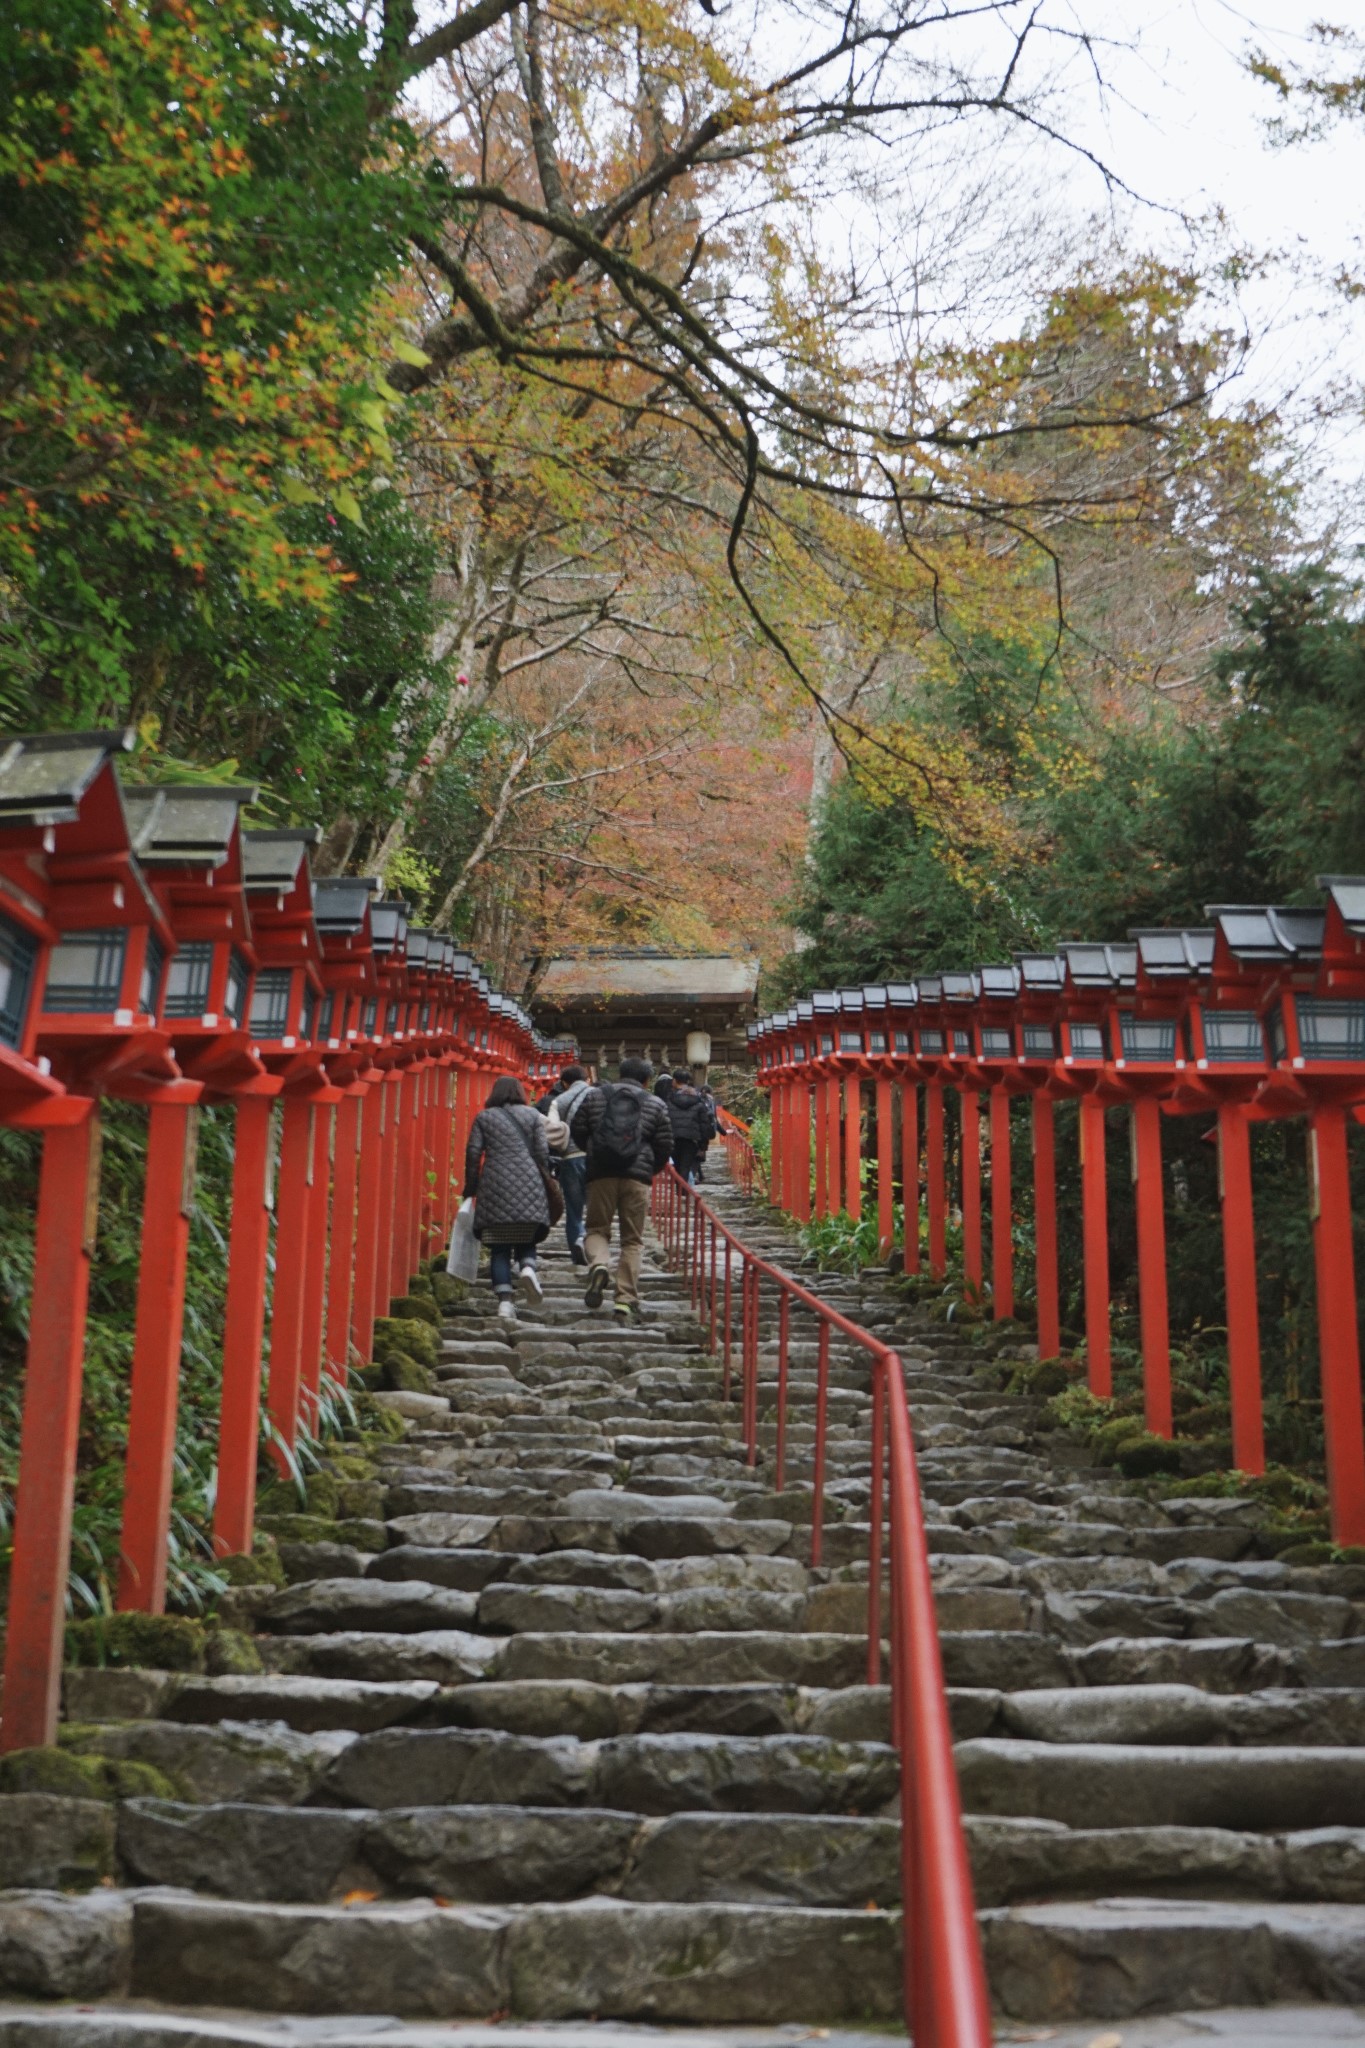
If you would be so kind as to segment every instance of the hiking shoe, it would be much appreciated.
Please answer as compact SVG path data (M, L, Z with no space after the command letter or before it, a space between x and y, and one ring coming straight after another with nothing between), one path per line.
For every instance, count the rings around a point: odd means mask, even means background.
M535 1263L526 1263L519 1268L518 1281L523 1294L529 1302L539 1305L544 1300L544 1291Z
M624 1301L617 1301L614 1308L614 1318L620 1325L631 1325L641 1323L643 1319L639 1305Z
M510 1296L499 1299L497 1314L499 1321L515 1324L518 1320L516 1306Z
M570 1250L571 1262L577 1266L585 1266L587 1262L586 1249L581 1241L573 1245Z
M584 1298L586 1307L593 1311L599 1308L606 1293L609 1281L608 1269L601 1265L592 1267L590 1271Z

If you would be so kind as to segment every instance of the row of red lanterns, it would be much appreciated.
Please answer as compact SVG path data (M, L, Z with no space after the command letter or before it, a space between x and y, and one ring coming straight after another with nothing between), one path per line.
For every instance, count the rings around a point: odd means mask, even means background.
M760 1080L772 1099L772 1199L803 1221L816 1214L861 1210L861 1085L875 1082L879 1234L885 1250L893 1232L893 1101L900 1094L907 1217L918 1217L919 1089L924 1088L924 1169L929 1271L946 1270L945 1086L961 1097L963 1262L967 1287L984 1291L979 1105L988 1100L993 1314L1005 1320L1014 1310L1009 1103L1015 1095L1031 1098L1039 1355L1057 1356L1060 1334L1053 1104L1065 1098L1079 1101L1087 1355L1090 1391L1102 1398L1112 1393L1104 1109L1120 1103L1131 1109L1145 1418L1153 1434L1173 1434L1161 1115L1209 1113L1217 1116L1234 1464L1252 1474L1265 1470L1250 1131L1252 1120L1300 1116L1309 1120L1312 1216L1325 1442L1334 1537L1339 1544L1365 1544L1365 1448L1347 1150L1347 1119L1365 1099L1365 878L1321 877L1321 907L1209 906L1207 928L1132 931L1126 944L1064 944L1056 954L1018 954L1010 964L817 994L749 1028ZM919 1227L906 1223L906 1269L919 1270Z
M276 1235L267 1406L281 1463L318 1405L324 1375L340 1385L372 1349L374 1321L449 1231L466 1130L493 1074L549 1075L560 1052L448 937L409 928L407 906L367 878L312 880L309 860L317 829L244 830L251 787L124 787L114 770L132 735L96 731L0 741L0 1122L44 1132L8 1616L0 1751L52 1741L58 1709L88 1293L98 1199L101 1096L146 1103L149 1128L126 1457L117 1606L157 1613L164 1607L177 1396L199 1105L235 1104L235 1142L213 1539L218 1555L250 1551L254 1516L271 1212Z

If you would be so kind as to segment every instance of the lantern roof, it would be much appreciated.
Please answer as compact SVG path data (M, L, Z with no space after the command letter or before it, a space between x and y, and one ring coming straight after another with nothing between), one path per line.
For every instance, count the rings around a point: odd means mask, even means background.
M888 988L884 985L864 985L862 992L865 1008L884 1008L888 1001Z
M1076 988L1095 989L1133 986L1136 979L1138 954L1136 944L1099 944L1092 942L1063 943L1062 952L1066 961L1068 977Z
M79 732L20 736L0 744L0 823L37 828L70 823L79 818L81 801L107 763L118 753L131 751L135 737L132 727Z
M814 1003L812 998L802 998L797 1000L796 1009L796 1014L798 1021L805 1022L811 1021L814 1016Z
M925 975L919 977L915 985L917 1002L936 1003L942 1000L944 991L943 977L938 975Z
M1332 875L1321 875L1316 878L1318 886L1326 891L1330 910L1337 917L1347 933L1354 937L1365 937L1365 877Z
M914 982L887 984L887 1000L890 1005L896 1007L912 1007L918 998Z
M1321 954L1326 912L1318 907L1207 905L1204 913L1215 920L1218 937L1238 962L1281 964L1297 962L1316 963Z
M980 991L974 973L959 971L947 971L940 976L942 1000L952 1003L966 1003L975 999Z
M228 785L217 787L194 785L121 785L121 795L129 823L132 848L144 868L190 866L217 869L229 862L243 807L255 801L260 791L255 785Z
M297 886L310 847L320 842L321 828L315 826L264 830L249 830L243 834L244 872L248 892L288 894Z
M812 994L813 1014L817 1016L827 1016L838 1012L839 1000L837 993L829 991L817 991Z
M983 965L978 971L978 980L981 994L987 998L1002 999L1012 999L1019 994L1021 986L1020 968L1014 963L1004 965Z
M1136 943L1140 971L1144 980L1184 980L1208 974L1212 966L1216 937L1214 928L1165 928L1135 929L1129 931L1129 937Z
M1020 953L1015 955L1023 990L1030 993L1061 993L1064 988L1066 976L1066 960L1056 953L1041 954Z
M842 988L836 992L839 1008L844 1011L853 1013L860 1012L864 1006L864 991L860 988Z
M407 926L408 905L400 899L379 899L371 905L371 920L375 951L387 955L404 950Z
M325 937L348 937L364 931L372 900L382 889L382 881L376 877L345 877L318 878L313 884L314 916L319 932Z

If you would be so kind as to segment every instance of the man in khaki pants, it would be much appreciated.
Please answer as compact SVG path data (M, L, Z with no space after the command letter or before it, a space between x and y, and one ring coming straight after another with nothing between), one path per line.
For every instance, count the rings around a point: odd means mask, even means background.
M615 1318L624 1323L640 1321L639 1278L650 1182L668 1164L672 1146L672 1127L665 1105L648 1091L653 1069L647 1061L632 1057L622 1061L617 1085L597 1084L586 1093L571 1121L571 1137L587 1156L586 1252L589 1269L584 1302L592 1310L600 1306L610 1281L615 1279ZM619 1220L620 1252L615 1276L609 1274L612 1219Z

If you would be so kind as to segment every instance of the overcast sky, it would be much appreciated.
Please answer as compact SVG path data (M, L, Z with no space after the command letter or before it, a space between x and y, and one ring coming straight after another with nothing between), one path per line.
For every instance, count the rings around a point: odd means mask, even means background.
M1149 201L1188 212L1221 207L1238 239L1255 250L1280 253L1288 262L1246 295L1249 309L1265 333L1249 365L1249 382L1266 399L1297 389L1301 413L1334 381L1359 385L1365 377L1365 307L1351 307L1325 282L1346 262L1365 273L1365 122L1338 125L1324 140L1277 149L1269 146L1265 123L1278 106L1274 93L1247 73L1243 57L1249 44L1290 63L1315 59L1307 33L1314 19L1326 19L1365 33L1365 0L1253 0L1244 8L1219 0L1157 0L1147 15L1129 3L1111 7L1114 33L1138 40L1136 53L1114 52L1107 63L1116 87L1102 115L1092 106L1085 118L1107 160ZM1353 523L1356 538L1365 538L1365 426L1359 412L1321 428L1321 455L1337 490L1358 500ZM1184 245L1183 233L1156 213L1139 209L1130 225L1159 244ZM1101 189L1094 176L1078 168L1073 174L1077 199L1093 205Z

